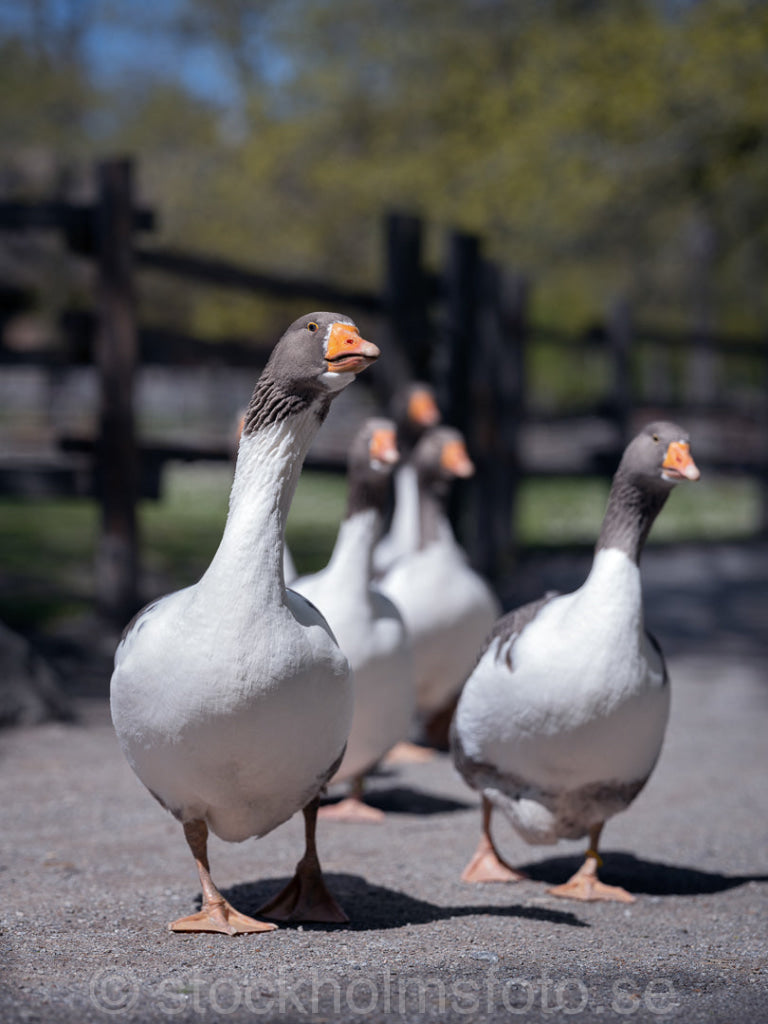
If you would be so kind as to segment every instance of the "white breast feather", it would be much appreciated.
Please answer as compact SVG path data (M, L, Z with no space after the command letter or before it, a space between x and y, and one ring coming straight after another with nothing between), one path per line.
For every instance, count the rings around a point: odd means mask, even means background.
M580 590L551 600L511 645L498 639L489 647L466 685L457 714L457 728L467 757L549 791L572 789L593 783L641 781L650 773L660 750L668 715L669 687L663 684L663 663L643 631L638 567L617 550L600 551L589 579Z
M200 610L194 599L194 587L168 596L140 623L141 645L128 638L120 651L112 684L112 708L115 727L126 756L141 780L167 807L185 819L203 817L221 838L235 841L270 831L300 808L319 789L321 777L344 746L351 719L351 681L347 661L331 639L320 617L297 596L262 620L251 624L250 643L232 643L231 630L242 630L242 623L233 624L228 615L210 618L210 606Z
M335 777L336 781L351 778L371 767L397 742L407 735L412 721L414 698L410 647L404 623L396 607L387 597L373 590L368 601L362 602L343 587L331 573L324 571L296 582L296 588L323 611L340 646L349 660L354 673L355 707L344 759Z
M497 599L485 582L470 567L463 552L450 536L425 547L396 567L381 581L381 588L394 602L402 614L412 642L415 682L418 706L423 711L438 710L459 689L474 665L478 650L490 631L500 611Z

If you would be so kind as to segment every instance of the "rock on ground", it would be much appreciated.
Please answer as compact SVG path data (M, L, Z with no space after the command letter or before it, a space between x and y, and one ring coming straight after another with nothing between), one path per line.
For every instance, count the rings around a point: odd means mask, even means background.
M18 725L31 725L54 719L69 719L72 714L72 706L64 692L58 673L32 646L24 637L16 633L0 622L0 728Z

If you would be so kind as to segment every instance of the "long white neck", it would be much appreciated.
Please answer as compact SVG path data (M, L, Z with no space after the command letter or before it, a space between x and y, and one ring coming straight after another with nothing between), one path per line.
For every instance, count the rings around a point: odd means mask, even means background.
M369 507L359 511L344 519L340 526L332 554L325 572L329 578L339 581L350 596L354 596L360 603L369 601L369 587L372 576L373 549L381 531L381 514L377 509Z
M590 607L595 617L606 631L614 629L630 629L639 633L643 630L643 610L640 568L630 555L618 548L603 548L596 553L589 575L577 594L581 605Z
M201 583L218 591L222 600L241 602L252 608L284 601L283 551L286 520L306 454L321 422L316 409L310 407L301 412L275 422L241 438L225 529L218 549Z
M421 480L419 488L419 548L423 549L430 545L439 541L443 543L450 542L457 544L453 530L445 510L445 502L447 487L443 484L429 485Z
M389 534L399 556L415 552L419 548L420 523L418 478L415 467L408 463L404 463L395 470L393 481L395 502Z

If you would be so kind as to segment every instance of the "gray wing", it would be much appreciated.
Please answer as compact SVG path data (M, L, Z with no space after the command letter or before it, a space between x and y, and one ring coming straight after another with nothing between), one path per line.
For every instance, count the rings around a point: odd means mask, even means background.
M480 661L491 646L498 641L496 655L497 659L503 656L509 669L513 671L512 652L515 641L525 627L535 616L541 608L554 598L559 596L559 591L549 591L542 597L517 608L498 619L478 655L476 665ZM454 714L450 729L450 744L456 766L461 773L468 779L465 769L469 762L463 751L457 725L457 718Z
M663 685L667 685L669 683L669 679L666 662L663 652L659 643L655 636L646 629L646 636L658 655L663 669Z
M311 600L292 588L286 586L286 598L289 609L299 624L303 626L312 626L317 625L323 628L333 642L338 646L338 642L331 628L322 612Z
M515 641L525 627L547 603L559 595L558 591L549 591L540 598L511 611L499 619L488 637L479 655L478 660L484 655L491 645L498 641L497 657L501 657L502 653L511 670L512 666L512 651Z

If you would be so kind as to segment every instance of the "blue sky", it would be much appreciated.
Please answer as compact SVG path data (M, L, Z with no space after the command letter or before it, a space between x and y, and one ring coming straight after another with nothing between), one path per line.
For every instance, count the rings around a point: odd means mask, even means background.
M189 6L188 0L152 0L148 5L136 0L35 0L0 0L0 35L21 33L31 41L37 37L34 10L42 11L46 24L54 33L63 31L73 16L91 15L84 32L84 56L96 82L109 87L120 83L127 76L148 75L180 81L193 95L229 108L237 106L240 98L237 83L224 53L213 43L188 39L181 41L170 25L176 15ZM263 55L267 63L266 73L275 85L285 77L285 59L266 51ZM648 0L659 5L670 15L693 4L698 0Z
M142 70L181 81L188 91L202 98L226 105L237 102L238 89L222 54L213 46L188 43L182 46L163 32L139 33L111 26L95 24L87 35L87 59L97 81L107 86L115 85L128 74L140 74Z
M223 55L216 46L194 41L181 42L168 29L168 22L183 4L183 0L155 0L153 6L136 5L135 0L112 0L106 3L78 0L49 0L42 5L47 25L54 33L65 29L73 11L82 8L93 13L84 33L84 57L96 81L108 87L118 84L125 76L147 74L180 80L189 91L200 97L227 106L238 101L237 85ZM22 0L0 0L0 35L23 35L31 40L37 37L32 5Z

